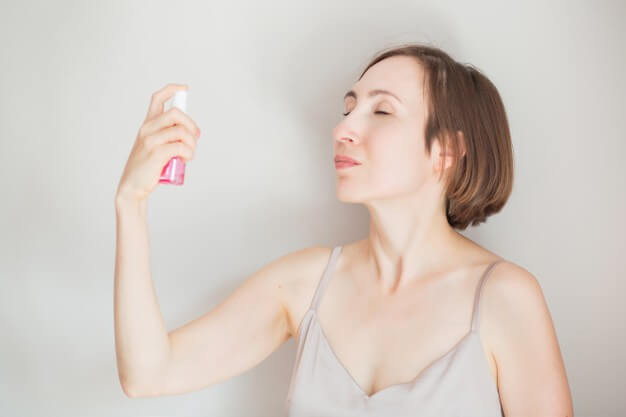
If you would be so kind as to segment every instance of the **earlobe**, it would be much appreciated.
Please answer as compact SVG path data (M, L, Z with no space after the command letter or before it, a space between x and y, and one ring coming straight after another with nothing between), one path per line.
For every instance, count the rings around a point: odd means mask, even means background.
M431 152L433 168L434 172L438 172L443 171L449 166L450 155L446 153L442 146L439 138L436 138L433 142Z
M443 153L441 149L440 142L437 137L433 142L431 148L431 154L430 152L431 157L432 167L434 172L440 172L441 168Z
M453 165L455 161L454 149L450 142L447 143L446 152L442 149L439 137L433 142L432 149L434 156L433 160L434 168L436 172L443 170L445 170ZM465 156L466 152L465 136L461 130L457 130L456 137L459 150L459 160Z

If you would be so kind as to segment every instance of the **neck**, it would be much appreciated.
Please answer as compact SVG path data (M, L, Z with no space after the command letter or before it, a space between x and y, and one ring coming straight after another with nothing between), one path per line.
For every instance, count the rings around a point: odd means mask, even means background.
M466 239L449 225L441 205L436 204L428 205L420 204L415 197L410 197L401 202L397 200L379 202L368 206L370 212L369 233L366 243L365 254L370 271L380 285L382 293L392 294L406 285L429 276L450 264L451 255ZM425 199L425 201L432 201L437 199Z

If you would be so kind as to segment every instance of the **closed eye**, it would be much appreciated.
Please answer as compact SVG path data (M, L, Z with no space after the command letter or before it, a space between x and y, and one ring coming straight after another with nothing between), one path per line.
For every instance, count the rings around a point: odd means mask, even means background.
M381 111L376 111L375 114L379 114L388 115L391 114L386 112ZM350 114L350 112L346 112L348 113L343 113L343 116L346 116Z

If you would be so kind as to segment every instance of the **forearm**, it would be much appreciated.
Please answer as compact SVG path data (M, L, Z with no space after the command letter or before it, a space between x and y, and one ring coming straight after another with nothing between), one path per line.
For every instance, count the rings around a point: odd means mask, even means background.
M117 197L115 201L117 225L114 296L114 317L117 364L120 381L125 389L134 389L140 386L160 372L169 356L169 339L158 304L152 281L150 266L150 247L147 220L147 202L125 201Z

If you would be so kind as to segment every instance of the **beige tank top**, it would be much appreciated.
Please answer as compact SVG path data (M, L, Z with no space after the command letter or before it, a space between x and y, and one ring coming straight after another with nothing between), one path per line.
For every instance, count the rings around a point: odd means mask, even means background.
M503 412L497 387L489 370L488 363L481 345L478 329L480 290L489 271L500 259L490 264L481 277L475 293L471 329L446 353L431 363L409 382L391 385L370 395L364 391L338 359L325 336L317 318L317 308L330 278L342 247L338 246L333 248L326 268L319 282L311 303L300 324L296 336L297 352L285 403L288 417L410 417L503 417Z

